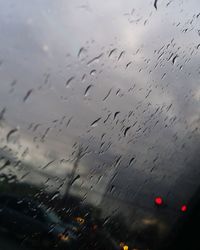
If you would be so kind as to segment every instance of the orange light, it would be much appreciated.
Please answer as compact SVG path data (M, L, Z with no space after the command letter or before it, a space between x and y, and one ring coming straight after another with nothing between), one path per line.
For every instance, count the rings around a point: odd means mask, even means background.
M81 225L85 223L85 220L84 219L80 217L76 217L75 219L80 225L81 223Z
M69 236L65 235L61 233L58 235L58 238L62 241L69 241Z

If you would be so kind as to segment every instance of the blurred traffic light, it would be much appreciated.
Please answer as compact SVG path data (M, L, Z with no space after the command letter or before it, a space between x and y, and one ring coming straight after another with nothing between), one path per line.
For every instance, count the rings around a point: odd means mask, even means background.
M154 202L157 206L162 206L164 202L163 201L162 197L158 196L160 197L155 197Z
M182 205L181 207L181 211L184 212L188 211L187 210L187 206L186 205Z

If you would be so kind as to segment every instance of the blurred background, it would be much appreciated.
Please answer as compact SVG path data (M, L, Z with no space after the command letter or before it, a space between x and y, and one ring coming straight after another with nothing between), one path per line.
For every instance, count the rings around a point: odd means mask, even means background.
M9 200L15 199L17 204L24 198L45 205L47 211L52 210L70 229L75 223L81 233L74 238L78 243L77 249L133 249L156 249L183 217L187 217L187 209L198 189L200 173L199 165L200 129L200 67L199 62L200 40L200 3L196 0L133 1L127 0L109 1L87 0L61 1L45 0L26 1L0 0L0 32L1 36L0 49L0 194L8 198L2 198L3 214L5 209L17 209L9 205ZM6 249L8 240L3 233L1 245ZM20 238L19 245L27 248L25 239ZM26 238L31 235L24 229L21 234ZM7 245L9 250L16 247ZM102 242L107 245L101 247Z

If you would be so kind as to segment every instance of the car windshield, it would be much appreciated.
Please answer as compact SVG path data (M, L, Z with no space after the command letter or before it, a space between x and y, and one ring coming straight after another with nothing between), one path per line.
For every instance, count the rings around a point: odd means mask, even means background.
M200 221L199 211L200 205L200 22L200 0L33 0L0 0L0 200L0 249L18 249L20 245L27 250L37 246L41 250L48 245L50 249L57 248L84 250L109 250L113 249L129 250L197 249L200 242L194 228ZM4 201L3 195L16 197L17 202L13 204ZM66 225L72 231L71 236L64 235L63 229ZM43 205L47 220L37 207ZM48 221L58 225L52 230Z

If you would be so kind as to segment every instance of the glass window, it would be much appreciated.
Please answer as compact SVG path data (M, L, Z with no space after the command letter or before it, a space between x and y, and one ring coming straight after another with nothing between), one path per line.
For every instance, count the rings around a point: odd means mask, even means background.
M2 195L9 196L7 209L12 209L29 218L34 223L43 222L36 235L43 235L43 239L37 239L38 248L43 248L40 243L60 248L62 244L66 244L66 249L94 250L127 249L171 249L170 243L175 248L181 233L188 227L194 227L188 221L198 221L197 209L199 203L200 155L200 64L200 0L194 0L66 0L36 0L32 1L0 0L0 204L8 201ZM34 236L22 231L20 242L9 246L10 242L0 235L0 246L5 244L5 249L17 249L22 241L25 248L31 248L26 239L35 240ZM176 248L196 249L189 235L184 237L189 243ZM2 231L10 232L12 226L3 224ZM1 214L6 217L9 211L5 209ZM18 235L14 228L10 235Z

